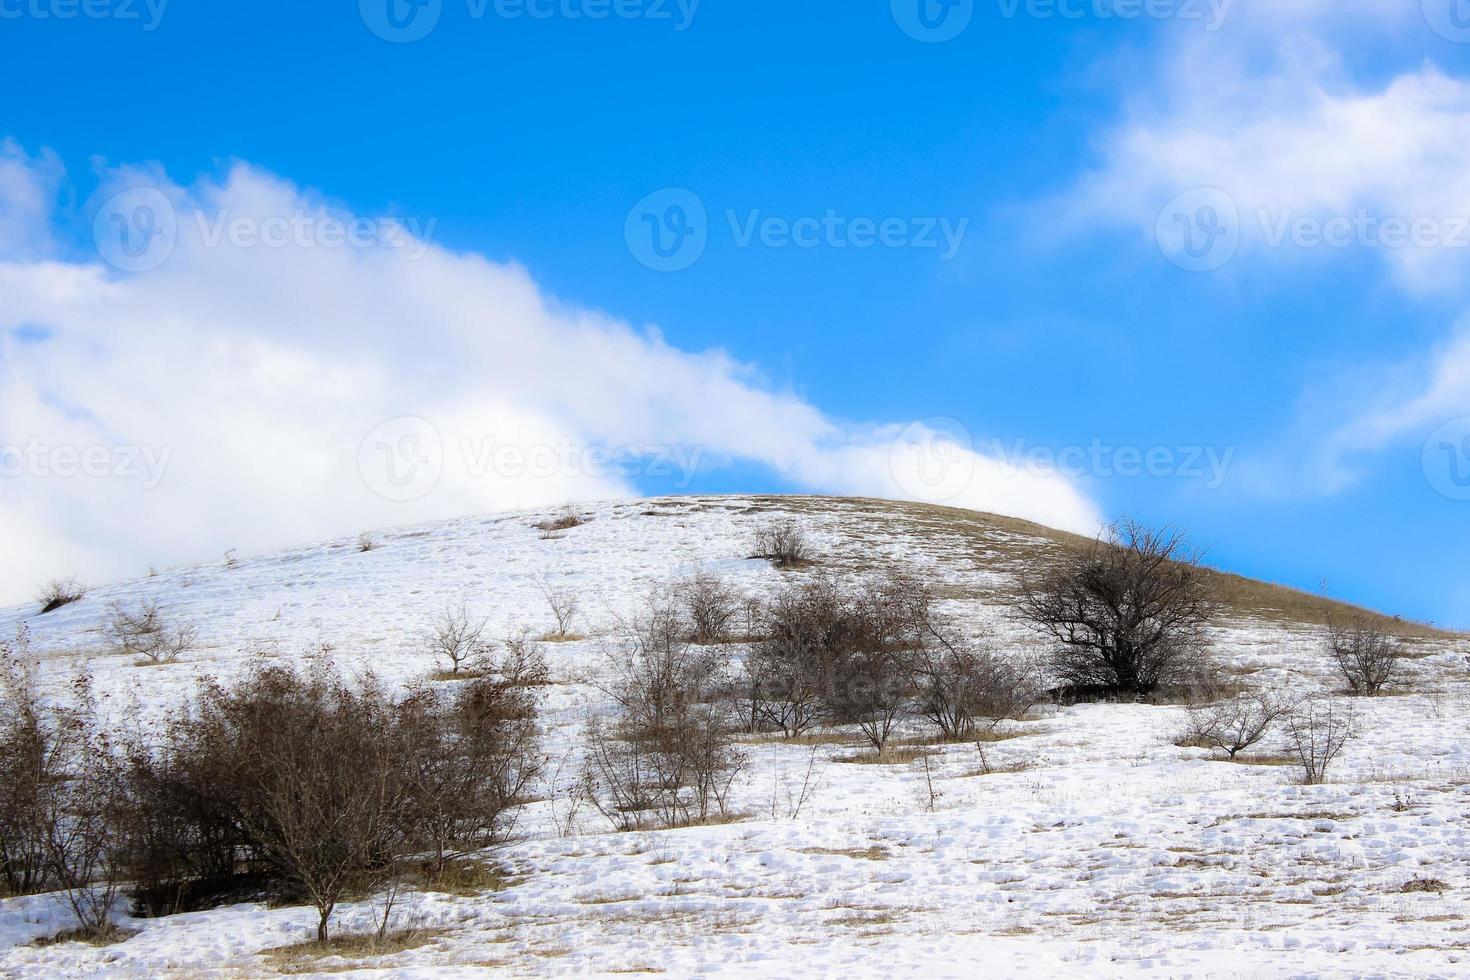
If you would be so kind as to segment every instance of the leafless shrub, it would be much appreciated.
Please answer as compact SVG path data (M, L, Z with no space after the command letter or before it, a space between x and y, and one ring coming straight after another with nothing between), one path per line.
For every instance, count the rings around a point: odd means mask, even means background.
M815 795L821 786L824 766L819 768L820 757L819 746L813 745L808 752L807 764L803 772L800 786L793 790L790 781L783 772L773 780L770 813L772 819L796 820L805 806Z
M1303 782L1309 786L1324 782L1327 768L1354 734L1354 715L1351 706L1321 695L1304 699L1286 717L1287 731L1292 740L1297 758L1303 768Z
M60 890L78 925L78 932L94 938L113 933L112 912L125 872L125 846L118 818L125 800L125 784L112 741L97 721L96 702L86 679L78 679L73 687L71 703L54 711L50 721L51 748L59 755L59 781L41 794L41 840L51 883Z
M811 548L805 532L797 522L789 518L765 525L757 529L754 534L752 557L768 560L777 568L785 569L801 567L811 561Z
M1207 668L1205 629L1216 614L1217 604L1208 588L1200 554L1190 549L1183 534L1173 529L1151 530L1129 520L1117 523L1080 556L1066 560L1036 581L1026 581L1019 612L1056 645L1049 665L1066 685L1128 695L1146 695Z
M1394 682L1403 664L1405 652L1401 640L1377 628L1358 621L1345 626L1331 622L1326 643L1329 655L1355 695L1371 697L1377 696L1385 687Z
M37 600L40 605L40 614L46 614L85 598L85 591L75 578L54 579L43 587Z
M140 655L153 664L172 663L195 646L198 632L191 626L185 625L172 626L165 621L155 601L147 601L135 609L128 609L116 603L111 606L111 616L104 629L114 649L125 655Z
M531 688L551 683L549 669L536 641L529 630L521 629L503 640L504 654L495 666L495 670L503 682L519 688Z
M1224 750L1232 760L1240 752L1258 743L1267 736L1277 721L1297 707L1294 699L1266 692L1252 692L1226 701L1189 707L1184 739L1191 744Z
M791 738L824 721L856 725L881 754L897 725L911 707L915 669L916 634L907 608L915 581L899 574L846 589L826 576L790 587L770 604L760 630L762 637L748 653L745 662L751 722L779 729Z
M998 653L991 637L967 638L957 626L935 612L933 591L914 575L900 575L890 589L897 597L897 614L914 652L912 663L918 688L918 712L936 725L947 740L971 739L979 729L992 730L1001 722L1023 718L1044 698L1036 665L1024 658L1007 658Z
M404 820L410 842L420 842L432 850L434 874L441 874L449 862L469 852L504 843L511 836L513 808L522 801L523 789L540 774L535 695L523 680L531 674L528 665L521 662L506 669L496 669L457 688L452 696L428 688L417 691L397 707L399 759L407 784Z
M374 550L377 546L373 538L369 534L365 533L360 534L357 540L356 546L359 553L366 553Z
M326 941L331 914L349 887L371 888L390 874L393 852L405 835L403 815L411 792L398 762L405 743L392 700L381 685L370 677L355 685L347 682L328 664L319 663L300 672L276 665L260 666L229 690L213 682L203 685L194 713L175 730L178 736L194 740L207 759L228 760L233 776L220 789L233 820L257 856L302 890L318 912L317 939Z
M752 731L764 727L781 731L788 738L799 736L820 724L824 717L831 662L841 655L855 629L847 597L833 579L823 577L785 589L763 611L757 629L761 637L746 654L744 665Z
M467 666L472 666L485 657L489 649L489 643L484 638L487 622L485 618L473 616L469 611L465 602L461 601L458 605L447 604L433 624L432 631L427 641L428 650L434 656L448 662L450 674L456 676Z
M709 573L701 572L680 588L680 595L683 601L691 627L691 639L698 644L710 644L722 642L729 637L731 624L735 619L739 606L739 598L722 579Z
M723 696L728 664L724 651L692 645L677 601L666 594L654 594L642 614L626 625L628 640L609 648L608 671L601 685L618 707L612 720L593 719L586 730L587 756L582 779L584 795L617 827L628 830L651 822L661 826L678 826L728 815L729 789L746 762L733 740L734 720Z
M45 815L54 805L50 797L64 780L63 760L56 731L45 715L37 691L34 665L29 659L23 634L15 643L0 643L0 879L9 895L20 895L46 890L49 879L44 842Z
M541 536L544 539L550 539L558 536L560 532L581 526L587 522L573 506L567 504L556 517L539 523L534 526L543 532Z
M579 609L579 601L576 595L568 590L555 587L547 580L541 579L538 585L552 613L555 623L554 637L561 638L572 636L572 631Z

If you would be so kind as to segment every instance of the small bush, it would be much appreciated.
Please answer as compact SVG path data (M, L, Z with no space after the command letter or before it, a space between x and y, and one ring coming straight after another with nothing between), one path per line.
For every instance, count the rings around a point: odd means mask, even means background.
M172 663L195 646L198 634L192 626L170 626L164 619L155 602L149 601L134 609L128 609L116 603L111 606L111 616L105 628L114 650L127 655L140 655L153 664Z
M359 553L366 553L374 550L377 546L373 538L367 532L359 535L356 546Z
M626 626L628 639L610 647L602 687L618 706L612 720L594 718L586 728L587 747L581 791L619 830L649 826L680 826L728 816L729 790L746 761L734 742L735 719L724 696L728 661L723 652L693 645L676 599L656 592L643 613Z
M805 532L801 526L793 520L787 519L765 525L757 529L754 535L754 549L751 557L765 559L777 568L786 569L802 567L811 561L811 548Z
M47 890L50 881L44 840L45 814L53 805L51 797L64 778L63 761L55 731L44 712L36 688L34 665L26 656L24 637L15 644L0 644L0 736L0 879L8 895L23 895Z
M474 665L488 654L489 645L484 638L488 620L470 614L465 602L461 601L458 605L446 605L434 623L427 644L429 652L434 656L448 662L450 676L458 676L463 668Z
M1297 759L1303 770L1303 782L1308 785L1316 785L1324 782L1327 768L1354 735L1354 714L1351 707L1324 696L1314 696L1301 701L1286 718L1287 731L1292 741Z
M1264 692L1258 692L1213 704L1190 707L1184 738L1189 744L1224 750L1232 760L1240 752L1258 743L1267 736L1276 722L1296 708L1293 699Z
M555 624L555 630L552 636L559 639L571 637L580 606L578 597L571 591L552 586L549 581L543 579L538 584L552 613Z
M541 536L544 540L557 537L560 533L583 525L587 522L574 507L568 505L554 518L539 523L534 526L543 532Z
M74 578L52 580L43 587L37 600L40 605L40 614L46 614L85 598L85 590Z
M731 625L734 621L739 609L739 598L719 576L701 572L679 590L687 613L691 628L691 638L694 643L706 645L722 642L729 638Z
M1399 639L1360 621L1346 626L1330 624L1326 644L1329 655L1355 695L1371 697L1376 696L1387 686L1394 682L1402 666L1405 651Z

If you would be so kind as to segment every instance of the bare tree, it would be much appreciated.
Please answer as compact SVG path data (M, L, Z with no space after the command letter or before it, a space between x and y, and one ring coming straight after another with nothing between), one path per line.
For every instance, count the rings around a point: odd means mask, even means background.
M1327 768L1354 735L1354 714L1352 708L1329 697L1318 695L1303 700L1286 718L1287 730L1292 740L1298 760L1302 766L1304 784L1315 785L1324 782Z
M156 602L150 600L133 609L128 609L118 603L111 605L111 616L105 628L106 633L116 651L128 655L141 655L153 664L172 663L195 646L198 632L190 625L169 625L160 612Z
M40 614L46 614L85 598L85 591L75 578L53 579L42 588L37 600L40 605Z
M1290 697L1264 692L1254 692L1222 702L1190 707L1185 734L1187 740L1200 746L1224 750L1232 760L1240 752L1260 742L1269 733L1276 722L1296 708L1296 701Z
M1198 553L1190 549L1183 534L1173 529L1151 530L1131 521L1121 521L1079 556L1065 560L1037 581L1027 581L1019 607L1022 615L1056 644L1049 665L1067 685L1114 694L1147 695L1206 668L1206 629L1218 610Z
M464 667L474 664L486 656L490 647L484 638L487 625L487 619L470 615L466 602L462 601L457 605L446 604L435 622L427 643L430 653L448 662L450 675L458 676Z
M547 579L542 579L537 583L548 604L556 624L554 636L560 638L572 636L572 628L579 610L579 600L575 594L567 590L555 588Z
M1326 644L1329 655L1355 695L1370 697L1376 696L1396 679L1405 658L1405 650L1399 639L1361 621L1357 621L1345 626L1330 622Z
M804 529L795 520L788 518L759 527L754 533L752 557L766 559L778 568L785 569L801 567L811 560L811 548Z

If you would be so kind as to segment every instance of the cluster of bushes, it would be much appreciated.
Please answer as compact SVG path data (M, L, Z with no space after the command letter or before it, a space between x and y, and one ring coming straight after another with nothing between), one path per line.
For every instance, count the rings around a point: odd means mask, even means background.
M318 939L326 940L333 908L350 890L375 888L402 871L411 855L432 875L457 856L497 844L511 833L514 809L539 767L534 689L520 675L491 671L449 691L422 686L397 697L373 677L350 681L324 659L296 668L260 662L230 686L205 681L183 705L146 730L114 731L104 724L86 684L81 681L63 706L48 706L38 698L31 670L20 657L6 655L0 738L0 879L11 894L61 891L87 934L108 933L115 899L125 887L141 914L168 914L251 893L308 901L318 912Z
M729 817L729 788L746 763L739 736L749 733L776 733L792 739L823 725L854 725L878 754L886 753L892 736L909 720L926 719L947 739L969 739L1002 720L1022 717L1044 696L1034 665L1000 656L986 644L971 642L936 612L933 591L915 573L895 572L850 584L822 574L791 583L768 602L747 601L716 578L703 574L675 587L656 590L606 653L606 668L598 681L614 710L589 722L581 788L584 796L619 828L684 825ZM727 642L742 613L747 621L743 657L736 661Z

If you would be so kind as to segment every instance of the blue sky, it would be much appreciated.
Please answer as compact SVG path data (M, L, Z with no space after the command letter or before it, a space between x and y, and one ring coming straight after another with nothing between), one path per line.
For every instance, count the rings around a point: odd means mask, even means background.
M559 344L576 344L582 313L662 335L638 348L603 402L540 404L524 379L579 388L606 354L570 354L565 376L538 355L497 385L500 432L527 414L581 442L696 443L705 463L691 480L641 470L622 481L554 479L540 494L468 488L401 511L335 501L328 515L371 525L612 490L885 492L862 466L891 430L942 416L949 437L993 458L1002 446L1054 456L1074 447L1168 451L1173 462L1154 475L1124 476L1094 462L1056 477L1076 492L1048 511L1013 504L1043 492L979 490L954 501L1073 524L1125 515L1186 526L1218 565L1420 618L1470 626L1470 506L1428 461L1458 462L1460 428L1431 433L1470 414L1463 321L1470 249L1455 242L1454 219L1470 210L1470 48L1425 4L1165 3L1166 17L1121 18L1110 4L979 2L953 40L925 44L902 30L903 3L755 3L627 1L636 17L572 18L593 2L541 3L550 16L513 18L446 0L428 36L406 44L382 40L354 4L168 4L155 20L145 4L98 1L102 17L59 18L65 0L0 0L0 129L20 185L45 197L44 216L11 201L1 255L14 265L0 295L10 419L0 416L0 442L15 446L51 424L41 406L60 404L114 437L177 446L179 474L157 520L189 514L182 530L139 532L137 487L77 490L64 509L34 471L8 481L9 517L60 562L100 575L349 531L331 520L282 525L258 502L336 488L304 477L355 431L319 389L240 388L233 414L198 414L182 394L167 416L255 423L247 451L191 469L188 433L156 434L123 389L134 383L159 393L184 365L127 352L250 338L318 364L341 363L359 341L382 358L363 372L394 391L361 417L452 415L427 394L465 393L500 367L493 325L467 341L472 310L438 311L456 338L423 341L412 313L366 331L343 304L309 298L354 286L330 272L290 308L265 269L179 259L155 274L99 264L92 221L119 187L160 186L173 202L208 200L257 215L276 191L347 213L428 221L444 264L476 255L531 282ZM1220 189L1238 210L1239 247L1218 269L1186 271L1155 230L1171 199L1200 186ZM648 269L626 235L635 204L670 187L691 191L706 212L703 255L678 272ZM809 248L740 240L751 220L825 219L898 221L910 239L929 225L964 231L956 247L854 247L849 230ZM700 401L704 350L725 351L731 400L708 399L727 424L750 391L765 397L749 425L783 429L791 411L833 457L815 468L795 459L802 446L765 444L686 417ZM1286 212L1319 224L1356 213L1436 221L1445 243L1389 249L1360 229L1344 247L1269 242L1269 223ZM91 338L97 306L55 308L38 298L46 260L127 290L128 325ZM216 324L189 320L206 284L256 282ZM293 475L255 486L238 507L217 489L268 456ZM253 301L314 326L294 332L240 326ZM476 289L441 277L434 286L494 304L526 283ZM1221 480L1177 469L1207 450L1231 461ZM237 441L200 438L197 453L229 453ZM610 405L629 418L615 431L596 424ZM273 456L256 445L289 424Z

